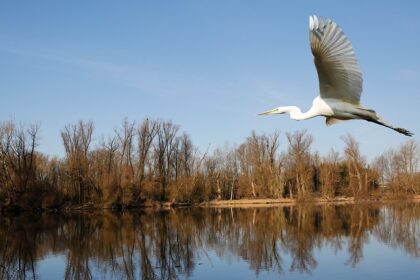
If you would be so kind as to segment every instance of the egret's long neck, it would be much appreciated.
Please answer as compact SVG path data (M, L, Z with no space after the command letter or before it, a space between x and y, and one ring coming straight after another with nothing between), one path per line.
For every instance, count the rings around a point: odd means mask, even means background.
M284 107L278 107L278 112L279 114L284 113L289 113L291 119L298 120L303 120L315 117L316 116L317 116L312 108L308 111L303 113L301 112L300 108L299 108L295 106L286 106Z

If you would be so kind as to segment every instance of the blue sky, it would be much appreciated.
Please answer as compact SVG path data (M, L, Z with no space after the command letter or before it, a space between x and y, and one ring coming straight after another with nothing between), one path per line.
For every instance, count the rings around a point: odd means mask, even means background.
M415 1L169 1L3 1L0 5L0 95L1 101L0 120L12 119L24 123L41 122L40 150L51 155L61 155L63 151L59 132L65 125L82 119L95 121L95 139L112 134L125 117L131 120L142 120L147 117L170 119L191 135L194 142L202 151L229 143L240 143L252 130L269 133L277 129L282 133L281 149L286 149L284 132L305 129L315 137L314 148L324 154L332 147L341 150L343 146L341 136L350 133L359 141L363 153L371 158L391 147L396 147L408 139L403 135L368 122L352 121L326 128L323 117L300 122L290 120L288 116L256 117L257 113L277 106L296 105L307 111L318 92L318 80L309 47L308 16L314 14L332 18L342 27L352 43L364 77L363 105L375 110L392 124L404 127L416 133L415 139L419 139L420 127L418 115L420 99L420 4Z

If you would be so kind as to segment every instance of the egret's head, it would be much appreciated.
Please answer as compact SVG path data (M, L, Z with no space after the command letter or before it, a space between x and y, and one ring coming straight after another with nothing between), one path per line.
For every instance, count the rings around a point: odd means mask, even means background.
M286 113L290 114L290 118L293 119L298 120L302 114L299 108L295 106L286 106L282 107L278 107L261 113L258 115L265 115L282 114Z

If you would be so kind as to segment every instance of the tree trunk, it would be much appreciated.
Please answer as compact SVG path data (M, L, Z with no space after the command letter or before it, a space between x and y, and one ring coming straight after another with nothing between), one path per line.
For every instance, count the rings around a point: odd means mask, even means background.
M233 200L234 187L235 177L234 175L232 178L231 189L230 200Z
M255 186L254 182L252 180L251 184L252 192L253 197L255 198L256 197Z

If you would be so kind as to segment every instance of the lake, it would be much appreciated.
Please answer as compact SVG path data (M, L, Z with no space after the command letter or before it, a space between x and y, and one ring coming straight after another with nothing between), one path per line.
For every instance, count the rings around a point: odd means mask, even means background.
M368 203L340 205L325 204L321 205L305 204L283 207L238 208L181 208L166 210L146 210L117 213L103 211L51 214L21 215L13 217L0 217L0 279L223 279L420 279L420 203L405 203L376 204Z

